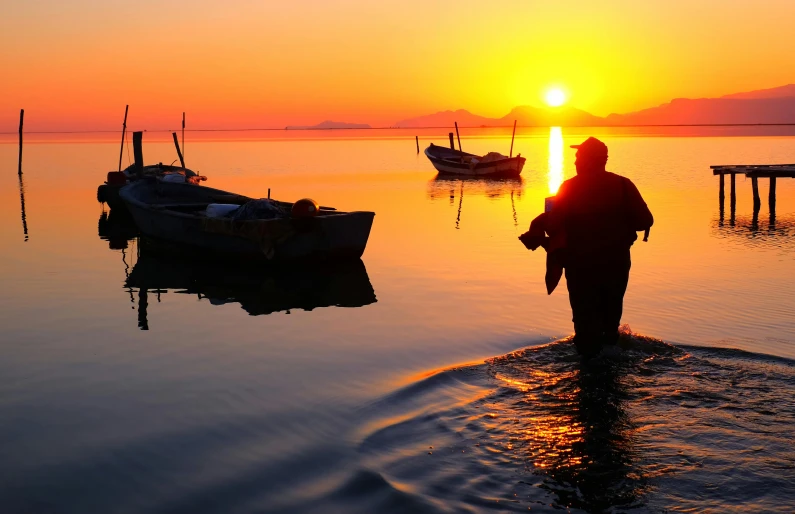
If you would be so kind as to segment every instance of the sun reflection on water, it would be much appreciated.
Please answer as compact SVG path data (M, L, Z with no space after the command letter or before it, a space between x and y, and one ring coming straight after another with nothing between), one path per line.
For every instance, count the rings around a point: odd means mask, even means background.
M548 171L548 178L549 194L555 195L563 181L563 153L564 149L562 131L561 127L550 127L549 142Z

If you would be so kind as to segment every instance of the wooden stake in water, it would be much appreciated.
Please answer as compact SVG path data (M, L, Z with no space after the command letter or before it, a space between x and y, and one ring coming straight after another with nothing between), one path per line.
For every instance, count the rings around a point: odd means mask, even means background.
M511 144L510 148L509 157L512 157L512 150L514 142L515 134L516 130L517 120L515 120L513 128L512 138L511 140Z
M121 140L121 144L119 162L118 170L120 173L121 169L123 151L126 132L126 124L129 106L130 105L126 105L124 119L123 124L123 128Z
M417 152L418 154L420 151L419 143L418 139L418 136L415 136L415 137Z
M462 151L459 133L458 129L457 122L454 122L456 133L456 135L458 142L459 151Z
M24 113L24 109L20 110L19 135L19 145L18 168L18 175L22 176L22 162L23 140L23 135Z
M448 133L450 148L454 150L455 150L454 136L453 132L449 132L451 133Z

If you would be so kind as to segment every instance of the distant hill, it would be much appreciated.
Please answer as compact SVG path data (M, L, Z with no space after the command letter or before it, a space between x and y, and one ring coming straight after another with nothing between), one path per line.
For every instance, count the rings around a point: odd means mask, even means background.
M518 106L502 118L490 118L477 115L465 110L445 111L397 122L396 127L452 127L455 122L464 127L474 127L511 126L516 119L521 126L620 126L643 125L780 124L795 124L795 83L781 87L733 94L717 98L686 99L679 98L655 107L625 114L611 114L606 117L599 117L573 107L543 108L528 106Z
M327 120L316 125L308 126L287 126L285 130L306 130L329 129L367 129L372 128L369 124L361 124L342 122L338 122Z
M497 126L502 124L502 120L475 115L464 109L460 109L455 111L443 111L432 114L400 121L395 124L396 127L404 128L417 127L452 127L454 122L458 122L459 126L473 127L488 126Z
M538 108L530 106L521 106L513 109L505 116L499 120L501 125L512 125L514 120L517 120L518 124L524 126L592 126L604 124L604 118L592 115L582 110L572 107L566 106L554 108Z
M677 99L657 107L626 114L611 114L605 120L607 125L687 125L710 124L778 124L795 123L795 97L770 97L772 98L748 99L722 98L708 99Z
M776 98L795 97L795 83L783 86L769 89L758 90L749 92L737 93L719 97L725 99L755 99Z

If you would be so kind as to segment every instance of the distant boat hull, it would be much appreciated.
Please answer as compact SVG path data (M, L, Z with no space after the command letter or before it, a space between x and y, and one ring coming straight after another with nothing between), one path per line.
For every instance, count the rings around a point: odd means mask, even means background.
M472 154L431 144L424 152L434 167L440 174L469 176L516 177L520 175L526 160L524 157L519 156L483 162L473 162L472 159L482 159L482 157Z
M142 234L155 239L193 248L205 257L266 260L277 262L293 262L311 260L329 260L361 257L365 249L374 217L372 212L342 212L323 210L316 217L299 219L285 218L266 220L237 221L222 219L212 219L201 214L202 205L218 202L221 197L240 197L231 193L198 185L156 182L152 180L140 180L122 188L119 194Z

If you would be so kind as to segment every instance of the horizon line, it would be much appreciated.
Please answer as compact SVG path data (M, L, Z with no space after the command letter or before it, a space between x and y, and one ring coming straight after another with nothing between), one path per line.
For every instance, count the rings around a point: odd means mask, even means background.
M751 127L776 126L795 126L795 122L791 123L746 123L698 124L642 124L620 125L516 125L517 128L551 128L555 127L566 128L642 128L657 127L661 128L670 127ZM294 128L221 128L199 129L183 129L187 132L234 132L257 131L283 131L287 132L306 131L362 130L399 130L422 129L454 129L454 126L415 126L409 127L387 126L385 127L318 127ZM122 131L106 129L98 130L91 129L89 130L36 131L23 131L24 134L76 134L118 133ZM457 128L473 128L477 129L490 128L513 128L513 125L462 125ZM182 128L177 129L144 129L139 131L156 133L181 132ZM18 134L18 130L17 131L0 132L0 135ZM127 130L127 132L136 132L136 130Z

